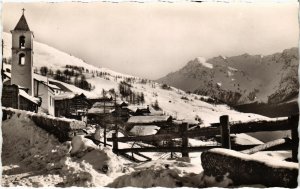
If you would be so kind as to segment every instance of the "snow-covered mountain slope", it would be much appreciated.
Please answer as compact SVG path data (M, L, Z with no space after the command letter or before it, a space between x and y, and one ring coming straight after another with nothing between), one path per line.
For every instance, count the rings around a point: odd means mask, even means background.
M34 42L34 59L33 66L39 69L41 66L51 66L52 70L60 69L64 69L66 65L74 65L98 71L104 71L111 74L103 76L96 76L91 73L84 73L88 82L92 84L95 88L91 91L85 91L69 84L66 84L72 91L83 92L88 96L102 96L103 89L107 91L110 89L118 90L119 83L130 76L132 80L130 83L134 92L144 93L145 103L147 105L153 104L157 101L161 109L167 114L179 119L194 120L196 116L200 117L203 121L204 125L208 125L211 123L219 122L219 116L224 115L229 115L231 121L245 121L259 119L267 119L266 117L254 114L241 113L231 109L226 105L215 105L203 101L200 99L207 99L208 97L192 94L188 94L181 90L172 87L169 89L163 89L160 84L155 82L115 72L108 69L98 68L88 64L79 59L53 48L38 42ZM5 45L4 52L4 57L9 58L11 55L11 35L4 32L3 37ZM45 79L47 78L40 75L41 79ZM5 67L10 67L10 65L5 64Z
M290 48L292 49L287 49L282 52L266 56L245 54L237 56L229 57L218 56L207 60L204 58L196 58L188 62L183 68L160 79L157 81L188 91L195 92L199 94L211 96L230 104L234 105L255 102L253 101L259 102L280 103L297 97L299 85L298 82L298 48Z
M61 51L42 43L35 41L33 43L33 49L34 53L33 57L34 65L33 63L34 68L39 68L43 66L47 66L47 67L52 69L53 70L62 69L66 67L66 65L71 65L75 66L82 67L91 71L100 71L109 73L112 75L120 75L126 77L134 77L126 74L123 74L110 70L106 68L100 68L87 63L80 59L71 55ZM2 36L4 43L3 57L7 58L11 57L11 52L12 38L11 34L4 32L3 31Z

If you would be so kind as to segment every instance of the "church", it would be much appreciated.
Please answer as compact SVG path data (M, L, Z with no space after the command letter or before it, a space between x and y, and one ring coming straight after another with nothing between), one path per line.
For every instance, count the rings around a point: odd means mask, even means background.
M103 101L103 97L99 97L81 89L79 90L74 86L70 86L70 84L64 83L45 76L43 76L33 72L34 61L34 48L33 44L34 34L30 29L24 14L24 10L17 24L13 30L11 30L12 38L12 44L11 53L12 61L10 70L4 70L3 65L2 66L3 89L2 92L2 106L7 107L36 112L42 112L53 116L80 119L86 114L88 109L90 109L95 102Z
M14 29L11 30L12 38L11 59L12 57L11 69L4 71L2 64L3 86L2 105L5 107L10 107L29 111L42 112L55 116L55 111L54 102L56 98L62 99L60 95L74 95L71 90L70 90L60 83L43 76L33 73L33 63L34 61L33 56L34 52L33 41L34 36L33 31L31 31L26 20L23 8L23 13Z

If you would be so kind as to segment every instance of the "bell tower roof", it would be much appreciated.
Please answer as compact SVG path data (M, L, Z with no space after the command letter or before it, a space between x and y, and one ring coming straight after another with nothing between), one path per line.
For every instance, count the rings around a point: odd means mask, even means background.
M24 14L24 10L26 9L22 9L23 11L23 13L19 21L14 29L15 30L26 31L30 31L30 30L25 17Z

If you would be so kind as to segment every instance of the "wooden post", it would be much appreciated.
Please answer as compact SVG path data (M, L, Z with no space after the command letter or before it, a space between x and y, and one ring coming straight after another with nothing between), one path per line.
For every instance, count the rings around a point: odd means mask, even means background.
M104 132L103 130L104 134L103 132L104 136L104 147L106 147L107 141L106 135L107 127L106 123L104 123Z
M188 127L188 123L183 123L181 128L182 142L182 157L189 157L188 151L187 147L188 149L188 138L186 134L187 134Z
M113 143L113 152L118 155L118 146L117 133L113 133L112 135Z
M172 138L170 141L170 146L173 147L174 145ZM171 159L173 159L174 158L173 153L172 151L171 153Z
M298 154L299 140L298 129L299 115L292 115L289 119L289 121L292 126L291 132L292 142L292 161L297 162L298 162Z
M221 139L222 147L224 148L231 149L230 134L229 117L228 115L224 115L220 117L221 134Z

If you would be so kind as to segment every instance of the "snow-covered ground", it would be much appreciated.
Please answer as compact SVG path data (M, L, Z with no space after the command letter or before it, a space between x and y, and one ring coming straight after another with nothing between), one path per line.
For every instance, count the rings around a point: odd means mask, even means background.
M31 186L35 187L48 186L55 186L66 187L75 186L90 187L94 186L125 187L131 186L136 187L154 187L158 186L165 187L210 187L215 186L222 187L226 187L234 183L229 179L225 177L220 180L213 177L204 176L200 157L201 153L190 153L190 158L180 158L170 159L170 153L144 153L154 160L144 163L134 163L113 154L112 149L108 147L97 146L91 141L81 136L75 136L71 142L59 143L57 139L45 131L36 126L28 117L27 112L21 112L19 116L16 114L9 119L4 121L2 126L3 134L2 162L3 166L2 186ZM291 155L287 152L264 152L259 154L255 154L248 158L261 160L266 159L269 161L271 157L280 164L285 165L282 160ZM248 136L240 135L238 136L240 143L246 144L260 142ZM199 140L191 139L190 141L191 145L197 145L205 143ZM120 143L120 148L129 147L131 144Z

